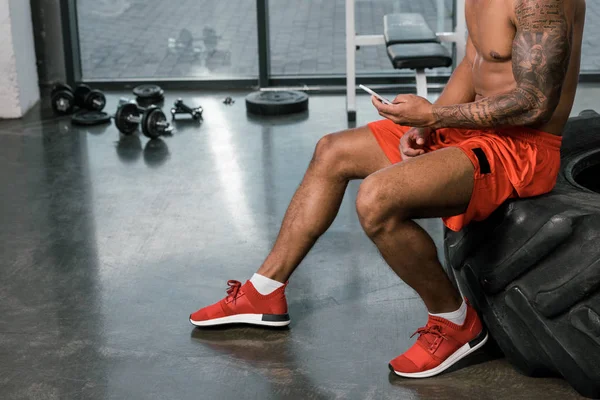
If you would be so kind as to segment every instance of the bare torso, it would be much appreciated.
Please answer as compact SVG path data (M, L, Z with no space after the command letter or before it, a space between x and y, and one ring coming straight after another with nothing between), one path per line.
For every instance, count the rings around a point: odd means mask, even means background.
M512 68L512 46L516 31L514 23L514 0L466 0L466 17L471 45L467 49L467 56L472 66L472 75L473 83L477 96L476 100L506 92L516 88L516 83ZM571 25L572 35L572 41L570 62L564 83L560 101L550 121L535 128L552 134L561 135L564 126L570 114L576 91L580 67L581 48L585 15L585 0L568 0L565 4L567 16Z

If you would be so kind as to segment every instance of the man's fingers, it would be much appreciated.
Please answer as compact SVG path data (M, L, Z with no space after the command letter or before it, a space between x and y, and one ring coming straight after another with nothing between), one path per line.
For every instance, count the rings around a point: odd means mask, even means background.
M392 103L396 104L400 103L404 103L408 101L410 95L402 94L398 95L397 95L392 102Z
M389 105L390 104L385 104L379 100L379 99L374 96L372 96L372 103L379 112L382 112L389 115L390 116L396 115L397 116L402 113L404 107L400 104L396 104L396 103Z
M372 103L378 110L390 113L390 105L385 104L375 96L371 96Z
M418 139L417 137L416 143L419 145L424 145L425 143L425 142L424 138L420 137Z
M381 111L379 111L379 115L387 119L388 119L397 124L400 124L401 122L402 121L393 114L388 113Z
M403 154L413 157L418 156L424 154L424 150L420 149L406 148L403 150Z

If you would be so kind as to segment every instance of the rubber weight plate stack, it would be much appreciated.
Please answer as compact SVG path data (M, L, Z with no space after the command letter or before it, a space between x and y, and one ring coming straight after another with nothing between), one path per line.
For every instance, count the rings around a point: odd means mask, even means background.
M150 104L164 100L164 90L156 85L141 85L133 88L133 93L137 98L138 102L142 101L141 102L145 104Z
M248 112L253 114L274 116L298 113L308 110L308 94L298 91L258 91L249 94L246 98L246 107Z

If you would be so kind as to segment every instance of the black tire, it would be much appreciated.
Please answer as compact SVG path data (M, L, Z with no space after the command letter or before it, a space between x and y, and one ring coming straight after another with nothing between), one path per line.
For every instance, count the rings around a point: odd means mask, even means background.
M269 116L284 115L303 112L308 110L308 96L306 93L297 91L258 91L249 94L246 98L246 107L248 112L253 114Z
M445 245L449 267L467 296L482 316L490 332L511 363L519 372L532 376L561 375L582 395L594 398L600 397L600 369L597 362L600 358L600 261L600 248L597 244L600 233L600 117L594 112L587 111L570 120L564 132L561 150L561 168L555 188L550 193L533 198L510 200L485 221L472 223L460 232L445 231Z

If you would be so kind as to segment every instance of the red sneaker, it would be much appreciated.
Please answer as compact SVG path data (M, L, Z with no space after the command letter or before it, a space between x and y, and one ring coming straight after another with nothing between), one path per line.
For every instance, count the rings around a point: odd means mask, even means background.
M457 362L478 349L486 343L488 335L475 310L467 302L467 314L464 324L460 326L445 319L430 315L426 326L418 329L413 336L418 333L419 337L414 345L407 351L390 362L389 367L396 375L412 378L425 378L439 374Z
M285 326L289 324L290 320L287 310L287 304L284 292L287 283L268 295L261 295L249 280L243 286L239 281L231 280L227 282L229 287L227 291L228 296L213 305L203 308L190 315L190 321L193 325L203 327L234 323L243 323L268 326Z

